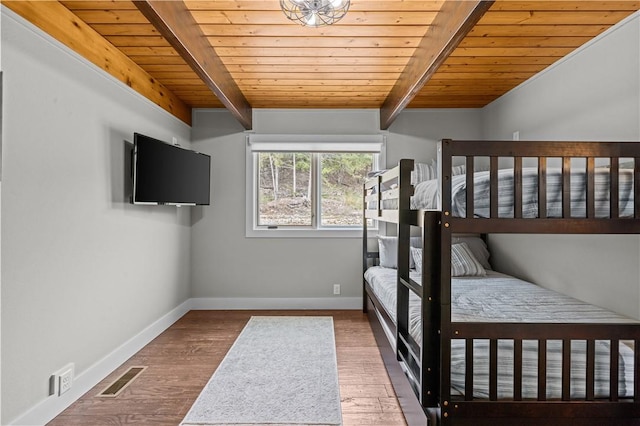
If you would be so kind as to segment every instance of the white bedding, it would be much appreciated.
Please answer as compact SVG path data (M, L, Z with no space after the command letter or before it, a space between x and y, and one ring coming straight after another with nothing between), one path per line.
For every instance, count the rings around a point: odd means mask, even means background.
M487 277L458 277L452 279L452 322L555 322L606 323L637 322L630 319L527 282L493 271L487 271ZM365 271L365 278L378 298L392 318L396 318L396 290L397 270L376 266ZM513 341L500 340L498 347L500 363L498 378L498 398L513 398ZM475 340L474 345L474 398L488 398L488 361L489 349L488 340ZM533 341L523 341L523 398L537 398L537 343ZM547 352L547 398L561 398L561 341L549 341ZM596 345L596 397L607 397L609 393L609 342L598 341ZM584 342L575 341L572 346L572 398L584 398L585 392L584 366L586 362ZM465 351L464 339L452 340L451 378L453 394L464 394ZM629 397L633 395L633 350L621 343L619 361L619 397ZM409 312L410 333L417 343L421 341L420 299L411 292ZM418 283L421 279L420 274L412 272L410 277Z

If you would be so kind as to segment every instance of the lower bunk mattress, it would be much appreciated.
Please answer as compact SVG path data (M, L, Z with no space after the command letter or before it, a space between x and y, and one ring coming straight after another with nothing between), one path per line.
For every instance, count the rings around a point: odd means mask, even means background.
M452 277L452 322L577 323L638 323L633 320L601 308L507 275L493 271L487 271L487 275L482 277ZM365 279L390 317L396 319L396 296L397 270L374 265L365 272ZM513 340L498 340L498 399L508 399L513 397ZM489 340L474 340L474 398L489 399ZM549 340L547 346L547 399L557 399L561 398L562 354L562 341ZM524 340L523 345L523 377L522 398L537 398L538 379L537 374L538 345L536 341ZM600 341L596 342L595 375L595 398L605 398L609 396L610 341ZM572 348L571 399L585 399L586 383L584 375L586 363L586 344L582 341L573 341ZM634 351L630 346L620 341L619 356L619 398L633 397L634 364ZM465 387L465 340L455 338L452 342L451 355L451 395L463 395ZM422 341L420 299L410 291L409 322L409 333L419 345ZM421 276L416 272L410 272L411 278L420 284Z

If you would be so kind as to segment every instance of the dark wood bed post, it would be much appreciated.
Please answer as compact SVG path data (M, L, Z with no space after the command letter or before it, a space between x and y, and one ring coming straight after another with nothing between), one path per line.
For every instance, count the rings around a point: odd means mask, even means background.
M451 253L452 231L450 222L451 214L451 183L452 157L448 151L451 140L445 139L438 144L438 167L439 185L441 196L441 204L440 209L442 213L440 229L440 292L440 360L450 360L451 356ZM450 362L440 362L440 377L439 401L441 410L441 422L443 426L450 424L449 417L449 410L453 408L451 402L451 367Z
M396 339L398 351L409 351L404 346L409 340L409 303L410 291L406 286L402 284L402 280L409 282L409 270L410 242L411 226L405 217L405 220L399 220L397 227L398 238L397 263L398 270L397 279L397 332ZM411 200L413 193L413 187L411 184L411 172L414 167L414 161L402 159L399 164L398 186L400 191L398 195L398 209L399 215L404 214L410 210ZM402 359L398 352L398 360Z
M440 386L440 379L439 372L441 363L440 354L440 348L441 296L440 286L441 280L440 268L441 258L441 213L437 211L425 211L423 218L422 236L423 244L423 263L422 267L423 296L421 313L423 342L421 346L421 379L422 387L420 400L423 407L436 407L438 403L438 397Z

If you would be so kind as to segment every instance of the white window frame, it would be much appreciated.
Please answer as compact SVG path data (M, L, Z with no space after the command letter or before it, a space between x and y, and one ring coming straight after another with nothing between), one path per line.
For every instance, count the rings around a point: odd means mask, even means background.
M314 227L296 227L292 226L273 228L257 225L258 216L257 205L258 196L257 165L257 152L310 152L314 153L347 152L373 152L378 154L378 168L383 168L386 163L385 146L386 138L383 134L371 135L292 135L258 134L248 133L246 139L246 237L287 238L314 238L318 237L337 238L362 238L362 227L322 227L318 225ZM312 185L312 206L315 225L319 214L318 195L320 172L320 166L316 164ZM371 236L377 235L377 227L368 230Z

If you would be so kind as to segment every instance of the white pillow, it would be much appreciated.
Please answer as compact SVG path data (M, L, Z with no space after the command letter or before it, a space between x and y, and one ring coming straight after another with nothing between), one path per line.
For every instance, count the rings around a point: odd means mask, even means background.
M486 272L478 260L473 255L467 244L463 242L458 244L453 244L451 248L451 277L470 276L485 276Z
M378 242L380 266L390 268L397 269L398 245L398 239L394 236L378 236ZM422 247L422 241L421 237L410 237L410 247ZM414 268L415 266L413 260L410 254L409 259L409 267Z
M397 268L397 237L378 236L378 242L380 266L388 268Z

